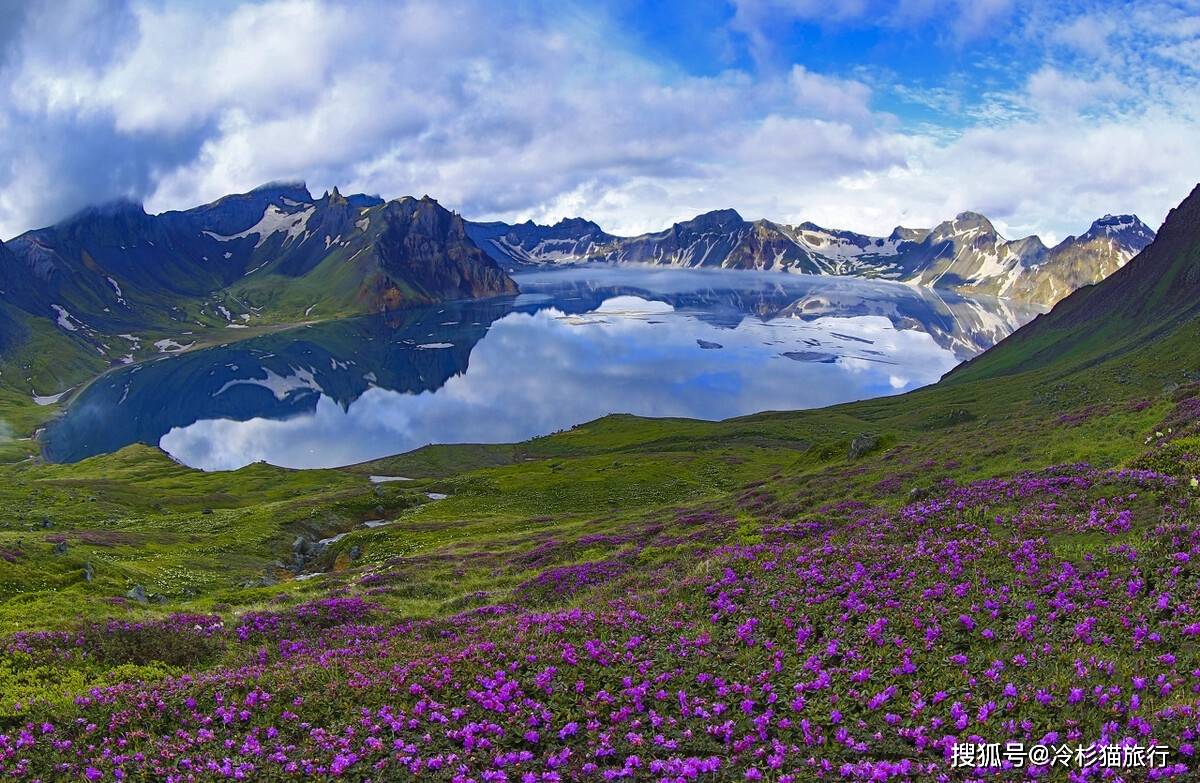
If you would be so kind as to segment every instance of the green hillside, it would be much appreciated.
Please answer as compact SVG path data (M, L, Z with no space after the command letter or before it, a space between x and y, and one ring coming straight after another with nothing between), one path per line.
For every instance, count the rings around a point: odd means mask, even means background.
M1129 736L1170 747L1170 775L1188 780L1196 679L1195 559L1200 556L1200 322L1196 318L1200 193L1194 193L1169 219L1154 244L1112 279L1078 294L938 384L906 395L811 411L770 413L716 423L614 416L515 446L441 446L341 470L289 471L262 466L211 475L189 470L142 446L64 467L29 461L0 467L0 625L12 635L0 671L0 713L9 733L32 737L0 764L41 776L121 773L127 779L250 777L271 780L422 776L432 780L556 774L562 779L626 778L808 780L826 768L849 780L979 780L948 762L954 739L1108 744Z

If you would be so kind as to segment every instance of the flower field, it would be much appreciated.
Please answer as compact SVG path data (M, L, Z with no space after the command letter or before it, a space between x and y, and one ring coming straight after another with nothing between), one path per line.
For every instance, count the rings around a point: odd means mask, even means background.
M35 662L160 660L163 649L189 673L92 689L67 705L23 704L22 719L0 735L0 773L24 780L364 780L529 781L602 780L827 780L1192 779L1200 697L1199 517L1189 482L1149 469L1098 469L1081 464L962 484L943 480L899 505L844 502L770 525L755 544L722 545L717 534L730 520L715 511L682 514L646 536L606 539L611 554L597 562L547 566L503 600L445 618L399 621L378 603L403 586L384 564L341 582L333 595L298 605L222 616L177 614L142 622L93 622L68 631L19 633L8 639L9 653ZM970 770L950 765L956 742L1170 746L1169 763L1140 771L1042 766ZM697 535L702 555L636 567L645 548ZM738 502L761 505L762 496L747 492Z

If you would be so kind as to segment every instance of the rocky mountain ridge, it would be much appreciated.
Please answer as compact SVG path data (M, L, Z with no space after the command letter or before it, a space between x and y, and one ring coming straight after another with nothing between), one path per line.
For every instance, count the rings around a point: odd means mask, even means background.
M390 200L359 194L344 197L336 190L314 199L303 184L272 184L189 210L150 215L137 203L121 201L89 208L51 227L29 231L8 242L0 263L0 298L31 314L86 323L101 331L202 320L205 314L232 323L233 298L240 314L272 312L277 319L296 317L296 302L331 313L375 312L444 299L515 293L515 284L467 236L463 219L427 197Z
M1133 215L1106 216L1094 222L1087 231L1049 248L1036 236L1006 240L983 214L967 211L930 229L896 228L884 238L805 223L791 226L767 220L747 221L733 209L708 212L658 232L631 237L610 236L594 223L577 217L548 227L528 222L512 226L501 223L469 223L469 233L499 263L506 266L575 264L593 262L774 271L821 275L844 275L886 279L1018 300L1049 306L1082 285L1094 284L1122 266L1154 238L1154 232Z

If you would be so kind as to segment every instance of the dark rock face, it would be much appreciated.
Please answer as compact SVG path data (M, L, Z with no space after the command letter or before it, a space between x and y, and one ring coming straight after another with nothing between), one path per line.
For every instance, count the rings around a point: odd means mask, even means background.
M381 309L395 309L401 302L402 286L408 285L429 299L477 298L517 293L517 286L507 274L468 237L464 219L440 206L435 200L425 197L421 199L404 198L387 203L379 214L385 226L374 243L384 277L381 293Z

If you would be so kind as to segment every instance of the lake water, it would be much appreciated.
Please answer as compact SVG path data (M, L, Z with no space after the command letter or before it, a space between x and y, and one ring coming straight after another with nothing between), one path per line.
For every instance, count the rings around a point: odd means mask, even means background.
M719 419L769 410L809 408L906 391L932 382L961 361L987 348L1038 313L1037 309L886 282L767 273L588 267L517 275L522 294L513 298L449 303L397 313L320 324L204 350L172 355L111 373L90 386L43 435L49 458L69 462L139 442L158 445L184 464L208 470L233 469L261 460L288 467L333 467L365 461L435 443L521 441L613 413Z

